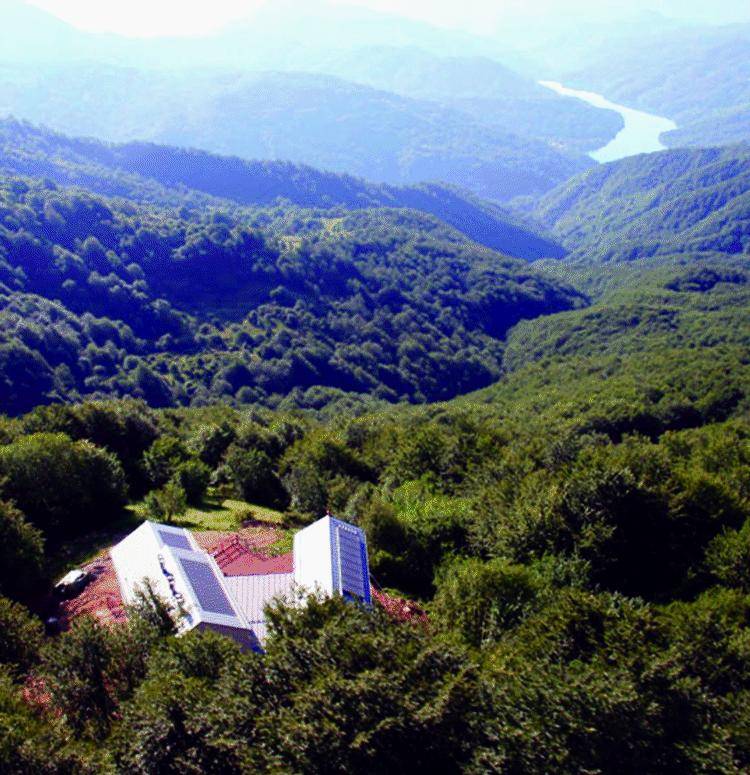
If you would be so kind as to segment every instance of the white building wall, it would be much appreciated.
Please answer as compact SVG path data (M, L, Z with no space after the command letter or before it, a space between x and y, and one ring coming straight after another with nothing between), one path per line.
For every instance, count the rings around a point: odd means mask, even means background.
M326 595L332 596L337 590L334 585L333 555L332 548L332 521L331 517L326 517L298 532L294 537L294 576L296 584L310 592L319 591Z
M143 589L145 579L149 580L157 594L167 600L171 600L172 594L167 581L161 569L158 557L160 549L159 543L150 523L145 522L126 538L111 549L110 553L116 573L123 601L127 605L135 604L137 597L137 592Z

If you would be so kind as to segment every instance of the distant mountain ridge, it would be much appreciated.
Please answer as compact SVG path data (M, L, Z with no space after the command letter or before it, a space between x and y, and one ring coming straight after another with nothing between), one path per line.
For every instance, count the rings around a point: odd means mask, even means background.
M678 129L664 135L664 140L670 147L689 146L705 147L722 143L730 144L750 140L750 74L750 24L737 24L721 27L706 27L678 29L639 40L628 40L626 44L615 44L604 49L578 72L567 74L567 84L601 92L614 101L669 117L677 122Z
M138 38L80 31L54 15L20 0L3 0L3 24L0 28L0 49L3 60L66 63L94 60L109 64L153 68L202 68L247 69L306 68L310 61L333 49L352 49L386 43L398 46L412 46L443 55L473 54L490 56L503 54L500 44L487 38L357 6L333 5L319 0L274 0L243 19L201 36Z
M198 69L156 71L91 64L46 67L0 66L0 111L47 126L70 135L84 135L115 142L148 141L243 157L290 161L398 185L430 180L460 185L485 198L502 201L518 195L540 193L594 164L583 152L568 151L546 140L522 137L503 127L435 102L406 97L327 75L301 72L233 72Z
M0 167L17 174L48 177L61 185L81 185L102 194L178 207L184 205L186 193L208 207L211 197L226 201L214 202L214 206L226 206L228 201L239 205L267 206L281 198L301 207L325 208L340 207L351 209L381 207L416 209L434 215L478 242L507 254L530 260L542 257L561 258L565 249L535 226L524 222L497 205L482 201L467 192L436 184L402 187L373 184L350 176L318 171L309 167L281 162L254 162L196 151L144 143L113 145L87 139L75 139L22 122L9 119L0 122Z
M492 58L476 56L437 56L421 49L387 46L365 47L352 52L331 52L315 69L351 81L416 99L434 101L488 124L495 125L515 134L550 142L575 152L589 152L606 145L620 130L624 123L616 112L594 108L576 99L562 97L541 86L535 81L510 69Z

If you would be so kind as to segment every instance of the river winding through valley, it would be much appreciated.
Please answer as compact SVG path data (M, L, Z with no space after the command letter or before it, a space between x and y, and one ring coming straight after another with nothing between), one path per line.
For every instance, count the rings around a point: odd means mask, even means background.
M624 128L607 145L591 153L590 156L595 160L602 163L613 161L637 154L659 151L667 148L660 140L662 134L677 128L677 124L672 120L623 106L612 102L597 93L573 89L553 81L539 81L540 85L550 89L561 95L575 97L595 107L617 111L624 119Z

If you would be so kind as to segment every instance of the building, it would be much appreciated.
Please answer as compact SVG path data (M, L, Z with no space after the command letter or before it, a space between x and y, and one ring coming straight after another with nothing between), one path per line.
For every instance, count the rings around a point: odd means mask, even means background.
M126 605L135 602L139 591L148 582L156 592L182 614L179 625L181 633L196 629L211 629L231 637L246 648L260 649L266 637L265 606L278 597L294 598L298 592L340 595L369 605L372 601L366 540L362 529L327 516L294 535L294 552L287 562L268 558L249 563L250 556L238 542L229 542L211 555L199 546L190 532L181 528L146 522L113 548L110 553L122 599Z

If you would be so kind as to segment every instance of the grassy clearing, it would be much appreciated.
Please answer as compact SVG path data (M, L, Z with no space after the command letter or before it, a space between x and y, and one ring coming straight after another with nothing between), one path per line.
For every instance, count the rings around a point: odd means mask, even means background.
M102 552L115 544L140 525L147 517L145 503L141 501L127 507L119 519L109 524L103 530L88 534L55 547L54 558L50 565L50 575L56 579L72 568L80 567L92 561ZM243 521L251 519L268 526L283 529L284 514L265 507L209 495L200 507L190 507L183 517L175 521L173 525L196 531L210 531L231 532L241 528ZM285 531L283 538L269 549L274 555L291 551L293 531Z
M252 519L273 526L281 526L283 519L283 514L268 508L247 503L242 501L226 499L209 495L199 507L190 507L184 516L174 521L174 525L196 531L220 531L224 532L238 530L244 521ZM131 506L130 509L141 521L147 518L144 501Z
M292 530L285 530L281 539L267 549L271 555L276 556L292 552L293 548L293 539L296 531Z

